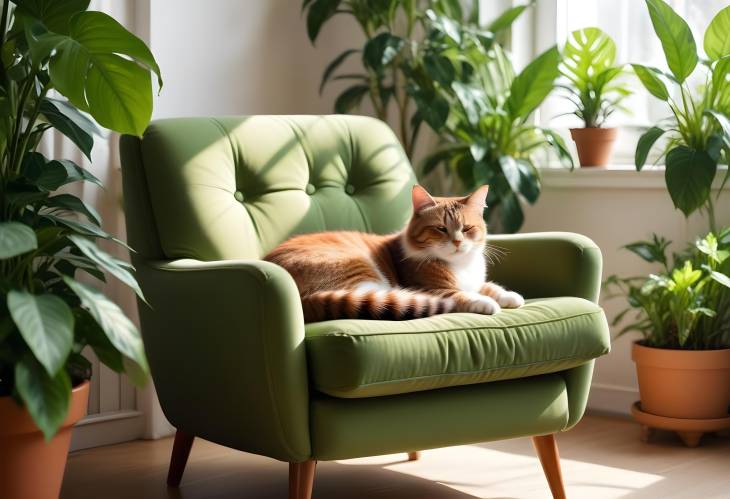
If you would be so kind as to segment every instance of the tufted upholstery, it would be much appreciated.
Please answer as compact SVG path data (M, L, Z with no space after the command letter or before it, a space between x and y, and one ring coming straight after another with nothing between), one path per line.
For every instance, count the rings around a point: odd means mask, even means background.
M149 167L144 170L161 249L165 258L193 258L203 260L259 258L293 234L327 230L350 229L385 233L401 229L410 213L410 189L415 180L411 167L392 131L380 121L364 117L322 116L257 116L253 117L191 118L160 120L149 126L141 143L141 153Z

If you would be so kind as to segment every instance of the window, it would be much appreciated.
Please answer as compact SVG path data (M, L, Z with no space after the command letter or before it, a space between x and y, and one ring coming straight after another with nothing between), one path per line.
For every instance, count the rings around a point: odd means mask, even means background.
M512 33L511 46L517 67L521 68L536 55L556 43L561 47L570 32L587 26L597 26L609 34L617 44L617 63L640 63L666 69L666 64L660 42L654 32L645 2L636 0L537 0L532 12L517 22ZM623 102L631 113L615 112L607 125L620 127L621 131L614 155L614 164L632 164L635 146L642 129L669 115L666 104L650 96L641 86L636 77L630 74L628 78L636 93ZM699 53L703 55L703 35L708 24L719 11L728 5L727 0L666 0L688 23L693 32ZM553 95L541 106L538 120L544 125L549 125L564 134L566 141L570 142L567 129L580 124L575 116L558 116L567 111L570 104L558 95Z

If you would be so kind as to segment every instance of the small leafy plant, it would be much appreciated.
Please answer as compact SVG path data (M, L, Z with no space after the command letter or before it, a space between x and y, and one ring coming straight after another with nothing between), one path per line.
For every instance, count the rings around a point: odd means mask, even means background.
M710 23L704 35L704 49L708 59L700 63L694 38L688 24L662 0L645 0L655 32L661 42L670 73L640 64L632 64L634 71L646 89L655 97L666 102L671 111L672 116L648 130L639 140L636 148L635 163L637 170L642 170L650 151L660 137L666 134L668 143L658 158L665 158L667 187L675 207L688 216L702 207L707 213L712 231L717 231L711 188L719 162L727 163L730 152L730 57L730 6L721 10ZM702 84L690 87L689 79L698 67ZM676 90L670 93L668 83ZM727 181L729 172L723 182Z
M560 86L567 92L566 98L575 106L573 114L582 120L585 128L595 128L602 127L610 115L621 107L621 101L631 93L627 84L618 80L624 73L623 65L615 65L616 47L614 42L605 32L595 27L588 27L571 33L563 49L560 71L567 83Z
M609 277L603 285L612 292L607 298L619 296L628 298L629 306L614 318L613 325L618 325L629 313L634 312L634 319L619 332L619 336L631 331L641 332L645 346L675 349L708 349L730 347L730 228L726 228L717 237L712 232L682 253L674 255L671 262L665 253L670 242L655 235L651 241L642 241L630 244L625 247L648 262L660 265L661 271L648 277L620 278L616 276Z
M0 353L0 396L11 396L26 408L47 439L51 439L66 416L72 387L90 376L90 364L80 352L89 345L103 363L116 371L129 373L136 382L143 382L148 370L140 334L119 307L88 281L88 277L104 282L106 272L142 295L130 265L101 250L94 241L102 239L124 244L101 228L101 220L94 208L72 194L55 192L60 188L76 182L102 183L88 171L66 159L48 159L35 150L44 133L53 128L66 136L90 159L97 123L114 131L140 135L148 124L152 110L151 72L160 77L159 67L146 45L106 14L87 10L89 0L6 0L2 2L0 50ZM53 90L66 99L50 96ZM78 273L86 274L83 283Z

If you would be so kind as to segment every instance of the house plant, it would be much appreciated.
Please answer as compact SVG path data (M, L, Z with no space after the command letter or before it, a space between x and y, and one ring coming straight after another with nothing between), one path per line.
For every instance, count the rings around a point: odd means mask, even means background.
M367 40L362 50L346 50L326 68L322 81L323 85L332 79L352 79L357 82L341 94L335 105L337 112L349 112L368 95L378 118L385 119L391 102L398 112L399 135L407 153L411 158L423 123L435 131L440 140L440 146L423 160L421 174L427 175L441 164L459 181L463 190L469 190L482 183L490 183L489 215L503 231L514 232L522 225L524 217L520 204L520 197L532 203L538 198L540 191L539 175L533 163L534 153L546 147L555 149L561 158L572 165L572 161L560 137L548 130L533 126L529 121L531 113L549 93L558 74L559 54L556 47L546 51L516 77L508 56L495 40L497 34L508 28L531 3L513 7L485 26L477 24L479 2L473 2L474 9L465 14L459 1L433 0L419 2L384 0L380 2L305 0L310 38L315 40L323 23L338 13L345 12L354 16L364 31ZM335 72L345 59L361 51L365 73L334 76ZM396 31L399 13L405 14L405 32Z
M0 289L0 465L0 496L6 498L49 498L58 496L70 439L70 426L85 414L91 365L80 352L88 345L109 368L128 373L138 382L145 381L147 366L140 336L132 321L89 280L105 281L105 272L141 293L130 266L101 250L94 240L105 239L122 243L103 230L97 211L72 194L55 192L58 188L76 182L101 183L92 174L67 159L48 159L35 150L44 133L52 129L64 134L90 159L96 127L93 120L110 130L140 135L150 119L152 108L151 71L159 77L159 68L146 45L106 14L86 10L90 1L4 0L2 4L0 46Z
M623 65L615 65L616 47L614 41L605 33L597 27L588 27L571 33L563 49L560 70L566 82L560 86L566 91L565 97L576 107L572 113L583 121L583 128L570 128L571 135L576 145L581 166L605 166L609 161L617 132L616 128L603 128L606 120L620 105L621 101L630 94L627 84L618 80L624 74Z
M677 430L687 445L697 445L702 433L730 427L730 263L730 227L717 234L710 233L684 252L668 258L666 252L669 242L655 235L652 240L633 243L625 247L646 261L660 266L659 272L645 277L620 278L612 275L605 284L615 294L608 296L627 296L629 306L614 319L613 325L617 325L629 314L634 318L620 330L619 336L633 330L641 333L642 339L633 344L632 356L637 366L641 404L633 409L634 416L645 425Z
M640 137L636 147L635 162L637 170L642 170L650 151L660 137L665 136L666 144L657 161L664 157L666 185L674 205L687 216L699 209L706 211L712 232L717 231L711 188L719 162L727 163L730 152L730 82L727 77L730 70L730 44L727 26L730 22L730 7L723 8L709 24L704 36L704 50L708 59L700 62L694 37L687 23L662 0L645 0L655 32L661 43L670 73L640 64L632 64L635 73L651 95L666 102L671 112L671 117L652 127ZM727 181L728 173L723 182Z

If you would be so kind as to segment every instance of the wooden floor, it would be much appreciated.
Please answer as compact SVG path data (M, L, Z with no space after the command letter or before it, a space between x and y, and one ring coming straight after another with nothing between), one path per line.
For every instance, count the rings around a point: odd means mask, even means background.
M639 426L628 420L589 415L574 430L558 436L568 496L573 499L629 498L674 499L730 499L730 436L707 435L700 448L686 449L673 434L660 433L651 444L639 442ZM549 498L548 488L529 439L514 440L425 451L418 462L406 462L406 454L318 464L313 499L388 499ZM197 439L180 489L167 489L165 480L172 439L140 441L77 452L70 455L61 499L227 499L278 499L286 497L288 465L270 459L238 452Z

